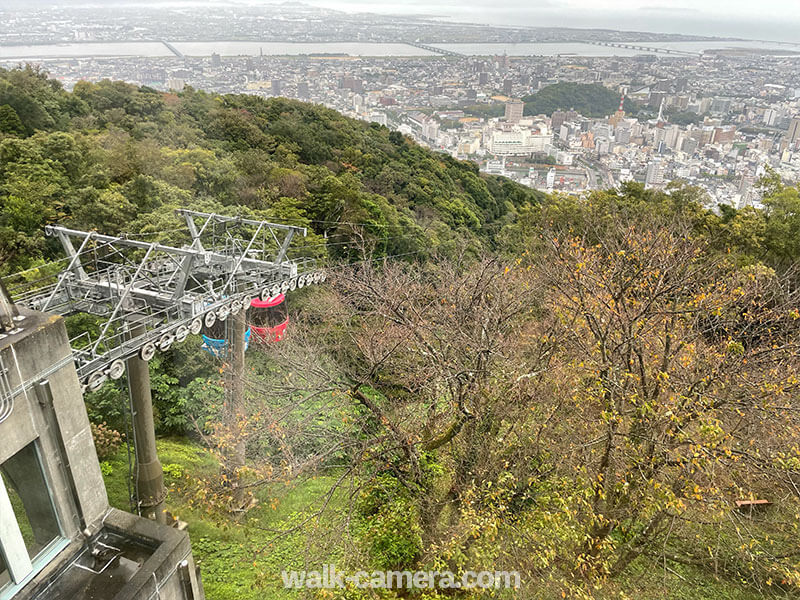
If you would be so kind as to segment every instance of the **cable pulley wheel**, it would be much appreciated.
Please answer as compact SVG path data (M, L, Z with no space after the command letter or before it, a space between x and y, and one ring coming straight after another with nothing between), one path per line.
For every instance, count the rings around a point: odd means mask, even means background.
M113 361L110 365L108 369L108 377L113 380L119 380L125 372L125 364L122 360L118 359Z
M155 344L151 342L147 342L140 350L139 353L139 357L144 361L148 362L155 356L157 348Z
M187 327L182 325L176 328L174 336L175 336L175 341L179 343L185 341L189 334L191 330Z
M202 329L203 325L203 319L200 317L195 317L191 322L189 326L189 332L194 335L196 335L200 333Z
M165 352L169 350L174 342L176 337L169 333L162 336L158 341L157 346L160 351Z
M91 391L97 391L105 382L108 378L106 374L100 371L91 374L87 382L87 388Z

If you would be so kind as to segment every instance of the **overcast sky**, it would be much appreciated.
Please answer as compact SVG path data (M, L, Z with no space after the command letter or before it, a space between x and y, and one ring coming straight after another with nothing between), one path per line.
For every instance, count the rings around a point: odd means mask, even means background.
M307 0L307 4L336 6L356 5L370 7L374 10L388 11L400 7L414 7L427 10L438 7L447 7L451 10L466 6L511 8L540 9L547 6L570 9L590 9L601 11L657 10L676 12L706 12L710 14L720 13L737 14L741 16L752 16L758 13L768 12L777 13L782 12L800 14L800 4L795 0L766 0L758 2L751 0L663 0L652 2L641 0L506 0L499 2L492 2L472 0L394 0L390 2L371 2L355 0L349 2L333 0Z
M642 0L502 0L496 3L489 0L393 0L389 2L370 2L362 0L305 0L310 4L350 11L364 11L388 13L410 12L445 15L450 19L485 23L577 27L596 27L618 29L630 29L715 36L733 36L754 39L769 39L800 42L800 0L657 0L650 2Z
M800 0L650 0L518 0L385 0L381 1L353 0L299 0L308 4L351 12L410 13L439 16L454 21L501 25L553 26L645 31L793 42L800 43ZM5 6L78 5L169 5L189 3L218 4L229 7L236 4L261 5L280 3L285 0L0 0L0 9Z

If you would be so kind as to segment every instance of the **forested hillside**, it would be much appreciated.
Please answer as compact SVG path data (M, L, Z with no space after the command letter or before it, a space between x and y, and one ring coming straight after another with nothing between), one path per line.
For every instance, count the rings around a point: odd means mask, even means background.
M347 241L355 232L385 254L471 247L475 251L491 249L494 233L515 214L516 208L537 201L537 193L496 178L481 176L474 165L425 150L383 127L352 120L319 106L282 99L265 100L249 96L226 97L189 90L176 96L119 82L79 83L70 94L42 73L29 69L0 72L0 260L5 273L51 257L41 231L46 223L59 220L78 228L95 228L108 234L162 232L174 229L174 208L189 206L222 213L246 214L309 227L316 234ZM320 249L319 240L312 235L305 242ZM345 223L360 223L358 233ZM329 248L341 253L342 245Z
M620 96L610 89L600 84L584 84L565 82L545 86L535 93L521 98L525 104L524 115L531 116L543 114L549 116L555 111L562 110L566 111L574 110L584 116L598 118L613 114L619 107ZM468 113L487 118L504 116L504 103L497 102L490 104L480 104L471 106L465 109ZM624 105L625 111L629 114L636 114L638 107L634 102L626 98Z
M312 232L298 251L328 260L329 283L289 293L290 326L282 342L250 345L239 413L226 410L229 364L204 351L195 335L150 362L161 461L170 490L166 505L187 522L210 600L461 598L657 598L749 600L800 596L800 287L800 192L770 173L761 181L764 209L707 208L702 191L676 182L661 192L635 184L575 197L540 194L503 179L480 175L473 165L429 152L383 127L357 122L320 107L282 99L214 95L191 90L175 95L118 83L80 84L69 94L42 74L28 69L0 73L0 275L60 257L41 229L49 222L177 242L174 208L190 207L308 226ZM281 569L318 569L326 563L343 570L518 571L520 589L383 591L356 589L288 591L281 584ZM111 499L117 507L130 509L130 465L120 437L131 424L123 378L85 397ZM245 449L246 465L232 470L225 465L232 444ZM67 322L73 334L92 329L93 319L76 315Z
M557 84L546 86L534 94L523 98L525 105L525 114L533 115L542 114L550 115L556 110L573 110L587 117L603 117L613 114L619 107L620 96L602 84L583 84L563 82ZM635 104L630 100L626 98L624 108L629 114L635 111Z

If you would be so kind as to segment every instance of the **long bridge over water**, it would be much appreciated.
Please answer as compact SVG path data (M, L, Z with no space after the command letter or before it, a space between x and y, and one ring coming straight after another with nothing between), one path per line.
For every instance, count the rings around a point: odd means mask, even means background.
M405 44L421 49L429 51L435 53L448 56L460 57L464 57L467 55L450 50L441 48L417 42L404 42Z
M180 52L177 48L169 42L165 40L161 39L162 40L159 40L166 48L176 56L179 58L184 58L184 54Z
M589 41L585 41L584 43L600 46L634 50L676 55L697 57L701 56L701 53L682 50L678 50L670 48L654 47L645 46L633 43L623 42Z

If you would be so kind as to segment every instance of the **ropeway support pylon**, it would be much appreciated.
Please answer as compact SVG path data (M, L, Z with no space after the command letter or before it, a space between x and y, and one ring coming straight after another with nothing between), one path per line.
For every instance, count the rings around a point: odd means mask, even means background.
M186 243L181 247L48 225L46 235L58 238L67 256L67 265L59 272L36 282L20 279L9 281L7 285L15 303L33 309L67 315L82 312L99 317L99 332L85 332L71 341L79 378L91 390L98 389L108 378L117 379L125 373L125 360L135 356L148 361L159 351L167 351L173 344L249 307L253 298L268 299L304 286L324 282L327 275L310 259L288 260L287 251L296 235L306 236L306 228L208 213L179 210L186 223Z

